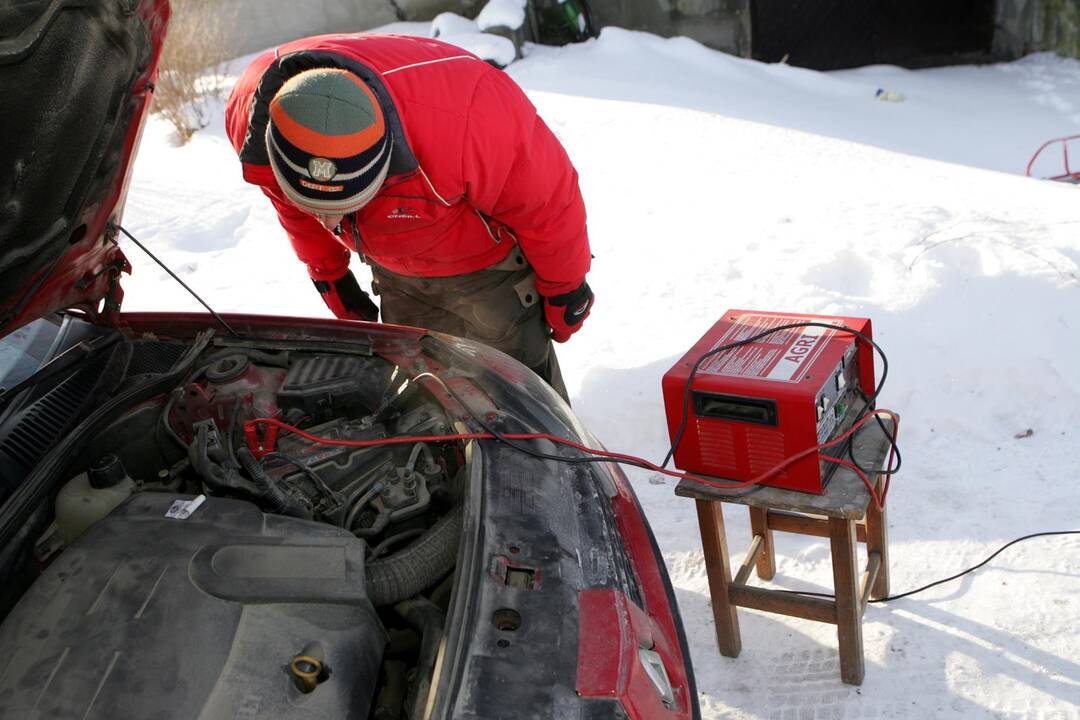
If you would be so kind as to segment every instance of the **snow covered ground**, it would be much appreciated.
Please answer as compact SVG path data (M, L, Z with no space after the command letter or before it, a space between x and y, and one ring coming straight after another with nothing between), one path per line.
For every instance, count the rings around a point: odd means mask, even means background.
M1080 63L1042 55L1005 65L910 71L887 67L823 73L726 57L689 42L608 29L598 41L560 49L536 48L510 69L566 146L581 175L596 260L590 278L598 303L584 330L558 351L577 412L608 447L658 459L667 448L659 378L727 307L870 316L892 365L882 404L903 414L904 467L889 496L893 591L902 591L968 567L1013 537L1039 531L1077 528L1080 407L1080 188L1019 177L1031 152L1046 138L1080 132ZM735 661L717 653L693 503L673 496L673 484L643 471L630 472L668 563L690 639L705 718L1080 718L1080 538L1048 538L1017 545L977 574L909 599L869 607L864 618L867 677L861 689L840 683L834 626L740 610L744 651ZM146 127L124 223L220 310L327 316L261 193L241 181L238 162L224 137L218 110L216 124L177 149L165 124L155 119ZM832 587L827 542L780 535L776 586L827 591ZM134 247L128 248L136 273L126 281L126 309L199 309ZM727 512L732 555L741 556L751 537L744 512ZM878 87L906 96L900 103L874 100Z

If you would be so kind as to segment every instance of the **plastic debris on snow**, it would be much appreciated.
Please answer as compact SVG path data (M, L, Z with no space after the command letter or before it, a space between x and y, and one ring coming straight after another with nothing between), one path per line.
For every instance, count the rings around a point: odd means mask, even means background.
M906 100L906 96L901 92L886 90L882 88L878 88L875 94L876 99L889 102L902 102Z

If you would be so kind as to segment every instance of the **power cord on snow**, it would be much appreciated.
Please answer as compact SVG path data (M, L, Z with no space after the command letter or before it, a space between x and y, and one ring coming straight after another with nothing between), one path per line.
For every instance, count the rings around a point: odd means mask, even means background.
M1080 530L1064 530L1043 532L1026 535L1010 541L979 563L948 577L932 582L918 588L882 598L868 600L872 603L884 603L908 597L960 578L977 570L986 565L1008 548L1023 541L1042 537L1068 535L1080 535ZM793 590L774 590L772 591L796 595L827 598L832 599L836 597L832 594Z

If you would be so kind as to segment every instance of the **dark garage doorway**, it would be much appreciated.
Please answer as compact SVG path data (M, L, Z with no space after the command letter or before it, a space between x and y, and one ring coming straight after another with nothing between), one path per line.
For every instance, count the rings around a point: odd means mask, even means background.
M990 60L994 30L994 0L751 0L753 58L769 62L785 60L792 65L825 70L876 64L893 64L908 67L923 67Z

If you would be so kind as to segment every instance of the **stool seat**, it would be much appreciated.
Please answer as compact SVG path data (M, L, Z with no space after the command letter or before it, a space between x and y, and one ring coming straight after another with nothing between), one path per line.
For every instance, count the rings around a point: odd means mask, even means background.
M861 619L868 601L889 595L889 571L886 510L877 510L866 486L853 470L839 465L821 495L764 486L724 489L681 479L675 491L678 496L695 499L720 653L737 658L742 648L736 608L740 606L837 625L841 675L845 683L860 685L865 677ZM835 599L799 595L752 586L747 583L754 569L762 580L771 580L775 573L774 531L830 538ZM882 418L883 427L874 422L865 424L853 437L853 453L869 472L879 495L885 482L881 472L889 450L894 421ZM745 558L733 578L722 511L722 503L745 505L749 510L753 538ZM867 545L868 563L859 582L856 550L858 541Z

